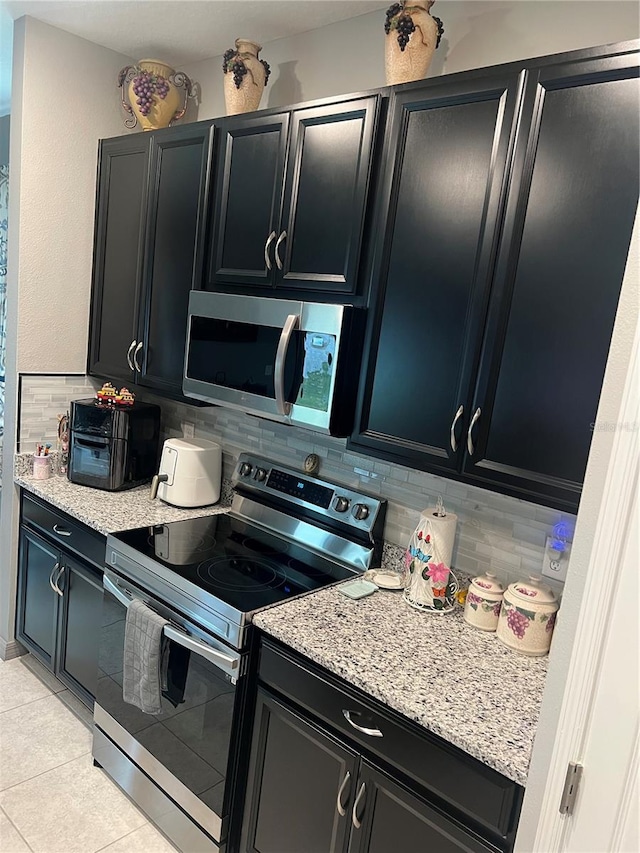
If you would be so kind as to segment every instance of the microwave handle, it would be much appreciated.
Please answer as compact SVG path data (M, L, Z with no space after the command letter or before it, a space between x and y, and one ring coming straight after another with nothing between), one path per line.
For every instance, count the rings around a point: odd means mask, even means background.
M214 665L223 669L230 675L236 677L240 664L240 657L226 654L196 640L185 632L170 625L165 625L163 632L167 638L203 657ZM102 576L104 589L120 602L127 609L133 599L109 578L106 573Z
M277 349L275 363L274 381L276 406L279 414L284 415L289 415L291 408L291 404L284 399L284 374L286 358L287 353L293 331L298 326L300 318L299 315L293 314L288 315L283 327Z

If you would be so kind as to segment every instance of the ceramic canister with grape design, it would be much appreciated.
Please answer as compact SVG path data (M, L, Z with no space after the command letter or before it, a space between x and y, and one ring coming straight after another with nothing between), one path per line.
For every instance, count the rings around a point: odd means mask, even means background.
M488 631L496 631L504 592L504 586L497 580L496 575L488 571L484 575L473 578L470 585L465 602L464 618L467 623L481 630Z
M548 653L559 604L552 590L536 577L531 577L526 581L517 582L508 586L505 592L497 628L497 637L505 646L530 656L541 656Z

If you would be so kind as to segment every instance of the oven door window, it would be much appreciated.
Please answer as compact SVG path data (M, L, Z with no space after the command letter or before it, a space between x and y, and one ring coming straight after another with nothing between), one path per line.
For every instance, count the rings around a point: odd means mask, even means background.
M182 646L169 640L169 670L162 700L162 713L150 716L122 699L122 687L126 608L105 591L103 603L103 620L96 702L122 726L143 747L218 816L223 817L224 793L235 701L235 687L223 672L194 652L186 652ZM171 659L173 655L174 661L173 673Z
M257 324L191 316L190 326L186 376L191 379L275 400L274 377L276 354L283 328ZM284 375L285 400L293 403L298 395L301 383L305 358L304 333L294 329L291 337L285 362Z

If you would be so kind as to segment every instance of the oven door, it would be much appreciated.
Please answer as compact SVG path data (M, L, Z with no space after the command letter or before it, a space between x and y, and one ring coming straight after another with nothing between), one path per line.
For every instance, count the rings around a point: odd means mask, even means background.
M148 791L137 796L138 783L132 782L135 770L110 774L182 849L188 850L192 835L176 834L169 819L157 820L167 811L166 798L176 804L219 845L225 840L230 806L231 782L229 773L234 764L235 734L240 724L238 693L242 656L138 589L127 581L107 570L104 575L103 621L99 660L99 676L94 714L95 724L166 796L157 798L166 806L151 804ZM163 629L170 646L167 682L163 687L162 708L160 715L149 715L123 700L122 688L125 624L127 608L134 598L142 600L173 623ZM103 763L94 742L94 757L110 773L109 763ZM210 849L200 844L197 849Z

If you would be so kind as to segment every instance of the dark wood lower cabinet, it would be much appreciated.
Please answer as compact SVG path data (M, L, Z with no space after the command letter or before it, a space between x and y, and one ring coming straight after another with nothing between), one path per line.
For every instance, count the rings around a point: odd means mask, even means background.
M22 531L20 541L19 576L17 622L17 631L18 639L38 658L49 668L53 670L56 633L56 618L57 596L52 585L52 577L59 568L60 552L48 544L45 540L30 532Z
M101 573L93 567L64 555L64 571L58 584L63 593L60 603L58 626L58 654L56 674L69 688L83 699L88 706L92 705L97 685L97 669L99 638L98 627L101 623L103 593Z
M356 731L352 739L340 726L325 725L328 703L338 696L332 676L306 670L300 660L295 682L274 682L279 657L285 665L295 660L288 650L281 653L265 642L262 647L256 708L240 848L240 853L430 853L507 853L512 849L523 790L502 776L503 784L514 791L503 799L504 809L495 810L483 795L482 784L473 780L471 766L474 760L466 756L469 768L445 749L432 755L443 781L442 788L416 783L414 768L397 764L399 729L382 720L380 729L373 723L355 727L372 743L370 749ZM452 806L446 776L459 772L460 802ZM467 799L471 785L476 785L478 816L470 819ZM309 711L308 699L313 695L318 701L317 715ZM418 755L422 747L420 734L413 741Z
M349 813L344 809L342 815L338 809L338 793L345 804L352 797L358 758L357 753L260 691L255 718L253 770L248 796L245 833L241 849L247 853L339 853L344 850L350 827Z
M416 853L420 851L439 853L487 853L495 849L469 833L392 779L367 761L362 760L357 785L360 807L355 809L351 817L353 825L348 853Z
M78 522L60 514L46 503L37 501L25 495L22 500L22 522L20 534L16 635L19 641L89 707L93 705L97 681L98 647L102 608L102 572L100 567L104 554L104 538ZM54 539L57 534L69 547L60 547Z

